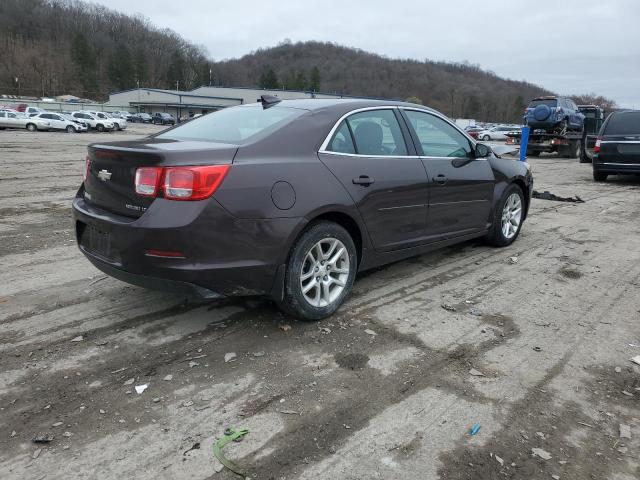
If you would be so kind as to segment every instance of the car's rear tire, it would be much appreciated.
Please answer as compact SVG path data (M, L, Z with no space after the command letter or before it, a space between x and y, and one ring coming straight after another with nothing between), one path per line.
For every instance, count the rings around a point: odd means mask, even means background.
M524 218L525 210L525 200L523 191L517 184L510 184L505 190L494 210L490 229L484 240L491 245L497 247L502 247L507 246L514 242L518 236L520 232Z
M310 224L300 236L291 250L285 271L283 300L278 304L283 311L301 320L314 321L328 317L336 311L350 292L356 275L358 259L355 244L349 233L341 226L333 222L321 221Z
M31 123L30 123L26 125L26 129L31 132L33 132L37 131L37 126L35 124Z
M601 182L607 181L608 175L607 173L598 172L594 170L593 173L593 177L594 181Z
M539 157L541 153L541 151L529 151L531 152L527 152L527 157Z
M75 133L76 131L76 130L72 125L68 125L66 128L66 132L69 133Z

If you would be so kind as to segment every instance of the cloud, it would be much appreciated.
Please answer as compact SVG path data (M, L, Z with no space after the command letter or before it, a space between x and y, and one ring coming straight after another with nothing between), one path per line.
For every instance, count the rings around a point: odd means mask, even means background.
M287 37L294 41L315 40L330 41L391 57L456 61L468 60L507 78L530 81L559 93L579 93L594 92L614 99L623 106L640 107L640 93L637 87L640 76L640 30L636 27L640 12L640 3L636 0L609 0L605 2L590 0L540 0L525 2L455 0L449 2L414 0L374 0L350 2L331 0L315 3L286 0L275 2L244 0L231 1L187 0L180 2L165 0L102 0L96 2L125 13L141 13L158 26L172 29L193 43L204 45L214 60L238 57L258 48L273 46Z

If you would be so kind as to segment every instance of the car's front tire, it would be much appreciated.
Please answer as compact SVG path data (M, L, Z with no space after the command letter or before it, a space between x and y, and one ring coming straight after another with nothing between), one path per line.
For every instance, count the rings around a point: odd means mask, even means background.
M514 242L518 236L520 232L524 218L525 210L525 203L524 194L521 188L515 184L511 184L505 190L500 200L494 209L491 227L485 239L491 246L502 247L507 246Z
M491 140L491 137L488 135L484 135L482 138L483 141L487 141Z
M26 125L26 129L31 132L33 132L37 131L37 126L35 124L31 123L30 123Z
M100 132L104 132L105 128L102 124L98 124L96 127L97 131Z
M69 133L75 133L76 131L76 130L73 126L69 125L66 128L66 132Z
M290 253L285 272L283 300L279 304L285 312L299 319L313 321L328 317L336 311L351 291L357 270L358 257L353 239L343 227L333 222L322 221L310 224L297 240Z

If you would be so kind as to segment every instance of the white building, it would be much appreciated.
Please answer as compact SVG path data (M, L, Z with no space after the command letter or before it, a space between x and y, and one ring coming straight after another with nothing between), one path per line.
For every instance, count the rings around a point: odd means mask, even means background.
M225 87L203 86L190 91L167 90L146 88L139 88L112 93L106 105L127 108L132 112L138 111L147 113L166 112L177 118L184 117L198 113L206 113L226 107L255 102L263 95L272 95L284 99L321 98L343 98L343 95L286 90L273 90L237 87Z

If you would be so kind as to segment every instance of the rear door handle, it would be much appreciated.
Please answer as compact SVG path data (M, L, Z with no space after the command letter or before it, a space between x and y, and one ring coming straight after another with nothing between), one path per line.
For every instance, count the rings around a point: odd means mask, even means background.
M445 185L447 182L447 177L441 174L438 174L434 179L435 183L442 185Z
M364 175L360 175L360 176L353 179L351 183L358 185L368 186L374 183L375 181L374 179L368 176Z

